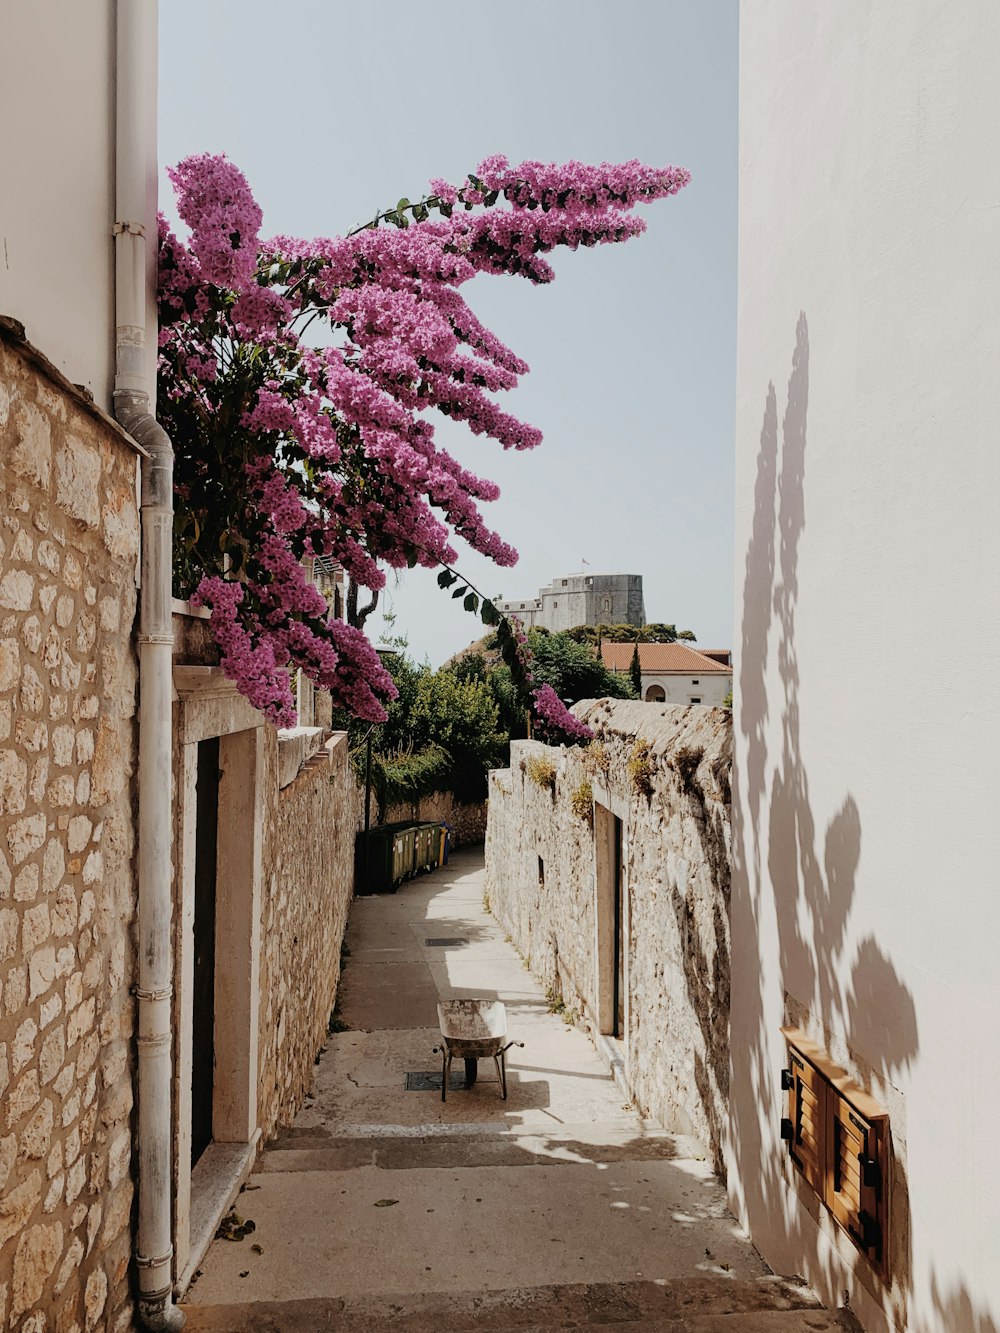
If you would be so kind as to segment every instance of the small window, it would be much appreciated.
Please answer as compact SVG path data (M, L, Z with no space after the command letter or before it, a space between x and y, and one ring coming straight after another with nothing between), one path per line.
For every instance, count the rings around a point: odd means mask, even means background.
M554 609L558 607L558 601L554 600L552 604Z
M782 1086L787 1092L787 1114L781 1124L782 1138L787 1141L791 1161L839 1225L882 1277L887 1278L888 1164L888 1117L882 1107L797 1028L784 1028L790 1064L782 1073Z
M564 579L562 580L561 581L561 586L565 587L568 586L568 580Z
M539 855L537 858L538 868L538 886L540 890L543 890L545 886L545 874L543 858Z
M701 704L701 697L690 696L690 704Z
M693 678L691 682L693 686L699 685L701 680L697 678Z

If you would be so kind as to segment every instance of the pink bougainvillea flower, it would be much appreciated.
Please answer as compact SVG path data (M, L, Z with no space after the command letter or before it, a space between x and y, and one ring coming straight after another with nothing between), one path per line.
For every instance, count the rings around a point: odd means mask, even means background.
M542 433L500 406L494 395L513 389L529 367L476 318L460 289L480 273L518 276L543 284L555 276L546 256L555 249L621 243L645 230L633 208L674 194L690 180L685 168L642 165L524 162L514 167L501 155L487 157L461 186L437 178L428 199L390 211L345 237L260 241L261 212L243 175L226 157L200 153L169 170L188 237L182 241L160 220L158 410L176 450L175 575L179 590L207 607L224 669L251 701L279 726L295 720L290 671L298 669L359 717L380 721L396 688L357 624L343 623L308 577L312 557L336 561L357 589L379 593L388 569L454 564L457 538L504 568L515 564L517 551L486 523L480 507L500 497L496 484L465 468L436 443L434 421L444 415L508 450L534 449ZM539 729L557 739L582 739L590 734L546 685L531 694ZM522 690L531 690L530 651L519 624L501 637Z

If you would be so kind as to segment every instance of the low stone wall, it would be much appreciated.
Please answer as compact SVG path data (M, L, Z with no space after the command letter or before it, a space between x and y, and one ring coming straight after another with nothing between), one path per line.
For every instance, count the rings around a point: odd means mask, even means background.
M265 826L260 974L260 1022L258 1122L265 1140L295 1117L312 1082L316 1056L326 1039L329 1017L334 1006L341 967L341 948L353 891L354 842L356 823L356 786L349 760L346 733L336 733L285 788L272 790ZM277 771L276 733L267 727L267 769Z
M136 667L130 641L135 605L134 570L138 547L134 446L29 348L3 338L0 345L0 1011L0 1329L119 1333L130 1324L131 1306L127 1273L130 1255L132 1063L134 949L130 929L134 914L132 785Z
M412 820L447 823L451 828L451 847L456 848L469 844L483 842L486 836L487 816L487 806L485 802L466 804L458 802L452 793L434 793L415 803L401 803L388 807L383 823L391 823ZM363 796L362 792L362 816L363 812Z
M613 815L621 820L625 903L625 1022L619 1051L626 1083L641 1111L673 1131L695 1134L710 1150L717 1168L722 1169L722 1144L728 1099L730 942L729 938L731 713L727 710L604 700L576 707L598 737L587 747L557 750L529 740L512 744L510 769L491 773L486 851L486 887L492 910L541 981L561 995L568 1009L576 1009L593 1030L612 1032L609 997L600 990L614 959L601 970L601 951L610 949L609 860L599 858L598 842Z

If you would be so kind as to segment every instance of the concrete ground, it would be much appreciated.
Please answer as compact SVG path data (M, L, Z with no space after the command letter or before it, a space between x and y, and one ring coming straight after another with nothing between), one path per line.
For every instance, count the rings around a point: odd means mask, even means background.
M229 1333L317 1333L321 1330L417 1330L599 1328L794 1333L847 1327L801 1286L772 1277L725 1207L724 1194L698 1144L644 1122L624 1099L587 1036L550 1012L543 993L483 906L483 857L478 849L455 853L449 866L402 887L398 894L355 900L350 920L340 1012L348 1030L332 1037L318 1067L314 1092L296 1120L264 1153L236 1208L256 1229L242 1241L216 1240L184 1303L190 1329ZM502 1102L492 1062L480 1061L478 1082L466 1090L458 1061L446 1103L441 1101L436 1004L440 998L499 997L507 1007L509 1035L525 1045L508 1053L509 1099ZM407 1074L436 1075L436 1088L406 1090Z

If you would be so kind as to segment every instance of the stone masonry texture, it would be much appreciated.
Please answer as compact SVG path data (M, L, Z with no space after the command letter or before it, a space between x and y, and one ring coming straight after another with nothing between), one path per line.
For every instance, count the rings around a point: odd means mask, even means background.
M341 948L353 891L356 789L345 733L335 733L289 785L279 790L276 781L268 781L264 851L260 981L259 1050L260 1066L258 1120L264 1140L292 1121L314 1079L316 1058L325 1044L341 971ZM265 773L276 772L276 734L268 727Z
M437 792L423 797L417 802L392 805L386 811L382 822L390 823L414 820L422 822L447 823L450 829L450 844L453 850L470 844L481 843L485 840L487 820L487 807L485 802L461 803L449 792ZM362 820L358 827L363 827L363 794L362 790Z
M131 644L139 532L135 488L137 455L116 429L85 409L66 387L48 379L17 347L0 343L0 1013L0 1328L21 1333L122 1333L131 1319L128 1279L132 1198L133 1005L133 772L136 665Z
M731 863L730 817L731 715L728 710L603 700L575 707L597 736L590 745L568 749L547 747L533 740L513 743L510 768L491 773L486 851L486 890L491 908L537 977L593 1028L597 1015L596 910L596 855L591 802L599 802L623 818L627 929L627 1030L624 1036L624 1078L640 1111L672 1131L694 1134L708 1147L717 1170L723 1171L722 1142L728 1101L730 960L728 912Z

